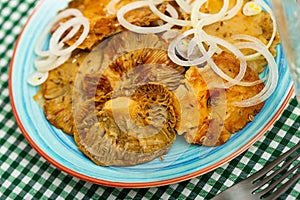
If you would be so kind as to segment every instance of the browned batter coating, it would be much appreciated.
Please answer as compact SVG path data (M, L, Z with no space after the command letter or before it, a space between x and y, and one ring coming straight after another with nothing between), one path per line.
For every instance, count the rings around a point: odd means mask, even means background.
M128 166L148 162L168 152L176 138L176 114L174 104L175 99L173 93L163 86L158 84L145 84L136 89L131 95L126 96L126 91L122 96L117 96L106 102L102 108L95 106L95 102L91 100L86 101L80 108L77 113L75 118L76 124L76 129L74 137L79 149L87 156L96 163L100 165L109 166L113 165L118 166Z
M102 73L87 75L84 79L85 88L89 91L95 91L93 97L85 101L78 109L75 114L75 124L76 128L74 134L75 141L82 152L96 163L100 165L108 165L127 166L147 162L168 152L172 145L176 137L177 118L180 114L177 101L172 91L176 89L184 77L184 68L172 63L168 57L165 50L149 48L142 48L121 55L110 64ZM104 85L111 85L112 91L104 90ZM97 81L97 77L101 77L97 85L93 84Z
M266 12L262 12L256 15L250 16L245 16L240 10L233 18L212 24L204 27L204 31L210 35L216 36L232 43L239 42L234 40L230 37L237 34L244 34L252 36L259 39L266 45L267 45L272 36L273 28L273 23L270 15ZM215 0L208 0L207 5L203 6L203 12L211 13L215 13L219 11L223 5L223 1ZM264 67L267 63L264 57L259 56L253 60L248 62L249 67L257 71L262 72L264 69ZM277 32L275 38L269 49L273 56L276 56L276 47L280 41L279 35ZM256 53L252 50L246 49L241 51L246 55ZM234 0L230 0L230 7L234 6L236 1ZM244 0L244 4L246 3L251 0Z
M49 72L49 76L34 99L40 101L47 119L52 125L70 135L73 135L74 121L73 116L74 106L76 106L86 99L93 98L95 95L96 87L102 87L102 93L98 93L95 98L99 98L112 91L112 87L116 85L121 76L132 69L134 61L139 65L144 62L146 64L151 64L153 68L150 66L144 68L144 73L150 73L151 71L156 74L161 72L161 77L166 71L166 67L161 67L171 64L165 51L161 49L162 46L156 36L152 35L140 35L133 33L123 32L114 36L114 38L108 42L109 45L104 44L105 49L96 50L92 53L79 50L73 53L70 59L59 67ZM93 74L86 72L86 70L95 71L99 70L99 66L92 66L91 69L87 69L86 64L91 60L97 60L100 55L108 58L108 64L112 64L109 70L105 71L107 76L103 76L98 72ZM173 87L179 84L178 79L178 73L182 79L184 70L182 67L178 67L179 72L169 70L167 75L171 77L174 81ZM149 47L149 50L141 50L144 53L133 55L138 52L132 50L144 48L142 47ZM124 56L117 58L124 53L124 49L132 52ZM127 66L122 63L132 58L137 58L130 62L126 62ZM122 72L122 67L128 68ZM144 77L140 72L140 79ZM173 64L171 65L175 68L178 66ZM141 67L134 70L142 70ZM157 62L158 66L153 67ZM106 80L108 76L111 80ZM98 80L103 84L98 84ZM119 70L118 73L113 71ZM82 79L77 77L83 76ZM74 90L77 92L75 95ZM170 73L173 73L173 77ZM80 89L76 89L80 86Z
M216 85L221 85L225 82L208 66L201 68L191 66L186 68L174 64L168 57L166 49L168 45L161 40L160 36L139 34L127 31L120 25L114 13L108 13L106 7L109 0L100 1L90 0L72 0L67 7L79 9L90 21L90 31L88 36L68 61L59 67L50 71L49 77L36 96L36 100L41 102L46 117L51 124L68 134L73 135L79 148L83 153L97 164L107 166L125 166L134 165L150 161L168 152L176 138L176 134L183 135L188 143L210 146L216 146L225 143L231 135L245 127L262 108L263 103L254 106L243 108L235 106L234 102L245 100L259 93L264 87L263 83L251 87L233 86L224 90ZM269 15L264 12L248 18L240 13L232 19L212 24L204 27L206 32L232 42L231 36L235 34L247 34L258 38L266 44L270 39L272 32L272 23ZM239 61L225 49L221 53L212 57L215 62L229 77L235 77L239 71ZM149 8L143 7L129 12L125 17L129 22L139 26L147 26L157 24L158 17L151 12ZM254 81L259 79L258 74L266 63L264 58L258 57L248 63L248 68L243 81ZM213 13L218 12L222 5L222 1L210 0L201 9L206 12ZM168 3L176 6L175 1L167 1L158 6L163 13ZM136 0L120 0L116 5L116 9ZM270 49L274 56L276 55L275 47L279 42L278 34ZM189 19L189 15L178 10L180 18ZM76 37L66 43L73 44ZM243 53L253 53L244 48ZM230 0L231 8L236 1ZM184 27L181 31L191 28ZM175 29L180 30L180 26Z
M74 103L72 98L74 86L74 80L80 66L83 62L87 54L86 52L82 51L77 51L73 53L71 58L59 67L49 72L49 76L45 83L44 83L35 97L35 100L41 103L45 115L48 121L57 128L68 134L73 135L73 128L74 124L72 108L73 103Z
M117 19L116 14L112 14L108 13L106 7L110 0L97 1L87 0L74 0L69 3L68 8L74 8L80 10L84 16L88 18L90 23L90 31L88 36L86 39L78 48L83 49L90 49L96 44L103 40L103 39L115 34L124 30L124 29L120 24ZM124 17L131 23L140 26L149 26L153 22L159 19L156 15L154 15L150 9L146 7L142 7L128 12ZM116 8L118 9L123 6L136 0L121 0L117 3ZM73 44L76 40L76 36L66 43L70 45ZM166 8L166 4L162 4L159 8L163 13Z
M214 146L223 144L229 139L232 134L242 129L250 122L254 120L254 116L261 110L263 103L254 106L246 107L238 107L233 103L250 98L260 92L264 86L263 83L248 87L235 85L227 89L219 88L215 86L222 84L223 80L216 75L209 66L200 69L192 66L186 73L186 82L193 90L198 101L198 108L200 115L193 118L200 119L193 122L194 127L198 124L196 131L189 131L185 136L187 142L209 146ZM233 78L239 73L239 61L231 54L224 52L213 57L216 64L226 73ZM243 80L244 81L252 82L259 79L258 73L248 68ZM190 114L193 115L192 111Z

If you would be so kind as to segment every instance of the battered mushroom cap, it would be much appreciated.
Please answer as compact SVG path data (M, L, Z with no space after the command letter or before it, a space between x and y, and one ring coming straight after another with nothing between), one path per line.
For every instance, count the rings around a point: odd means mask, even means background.
M92 99L87 101L81 106L76 115L75 120L81 123L76 123L76 129L74 137L79 149L87 156L97 164L105 166L128 166L148 162L168 152L176 138L176 130L175 130L177 114L174 94L165 87L159 84L148 83L139 87L130 95L126 96L126 92L113 98L106 102L102 108L95 106L95 101Z
M49 76L45 83L44 83L37 96L41 93L42 102L42 106L46 117L51 124L56 127L68 134L73 135L73 131L74 121L72 111L72 105L73 99L72 99L74 83L75 77L78 71L79 67L88 53L82 51L80 52L75 52L70 59L59 67L49 72Z
M112 83L118 90L135 87L136 85L148 83L158 83L163 85L167 87L171 90L175 90L180 84L180 80L184 79L184 67L175 64L169 59L166 51L161 49L145 48L143 49L135 50L122 55L117 59L109 65L108 72L103 73L108 76Z
M106 45L99 46L95 51L93 55L100 55L101 59L98 67L97 62L93 63L92 56L87 58L89 64L83 73L79 75L80 90L75 92L81 95L81 99L82 103L77 106L75 113L75 121L76 129L74 133L74 137L79 149L87 156L97 164L107 166L113 165L118 166L125 166L134 165L150 161L168 152L176 138L176 126L179 124L177 120L180 116L179 105L173 93L179 86L184 77L185 68L174 64L168 57L167 52L163 47L157 36L151 35L143 35L125 32L111 38ZM85 95L84 99L81 94ZM132 38L133 43L130 44Z
M113 90L110 85L111 77L109 81L105 76L102 76L100 72L104 67L101 65L109 65L116 59L118 59L122 55L135 50L145 48L164 49L163 45L157 36L150 34L140 34L124 31L103 42L91 52L79 51L75 51L72 55L70 59L59 67L49 72L49 76L36 95L34 99L42 105L47 120L55 127L72 136L74 124L73 114L81 103L87 99L95 95L96 87L107 87L102 89L103 94L98 93L99 102L104 95ZM159 60L166 66L169 60ZM162 53L155 53L152 55L157 56ZM162 70L155 72L163 74ZM122 76L119 73L117 80ZM98 85L98 80L103 83ZM127 72L121 72L124 74Z
M121 79L130 76L134 70L137 75L137 70L144 68L139 66L141 66L145 60L136 60L135 58L142 56L141 52L148 52L148 56L150 51L152 56L161 58L157 64L165 68L174 68L178 65L169 65L170 61L167 57L166 51L164 51L165 45L159 38L159 37L153 34L139 34L127 31L124 31L105 40L98 45L87 55L78 72L75 79L73 102L78 102L73 105L73 112L75 112L80 104L89 98L90 94L86 94L87 91L93 95L95 94L97 84L97 80L100 76L105 78L114 89ZM154 58L147 63L152 65L152 68L156 64ZM184 70L181 66L178 73L183 73ZM157 69L155 73L162 73ZM103 83L104 86L109 84ZM138 55L131 55L136 54Z
M235 102L245 100L259 93L263 89L264 85L263 83L248 87L235 85L226 89L218 87L223 83L224 85L224 80L217 76L209 66L200 69L196 67L191 67L186 73L186 84L192 88L198 101L197 106L200 112L197 129L193 132L186 132L185 137L187 142L208 146L217 146L226 142L232 134L244 128L249 122L254 120L254 116L262 109L264 103L248 107L239 107L235 105ZM222 70L230 76L235 77L239 71L239 63L236 57L229 53L225 52L213 57L214 61ZM242 81L251 82L259 79L258 73L249 68L248 68ZM194 121L194 125L198 122Z
M82 44L77 48L84 49L91 49L100 42L109 37L120 32L125 30L125 28L121 26L117 19L116 13L112 13L108 12L107 6L110 0L93 1L87 0L73 0L69 2L67 9L68 8L74 8L80 10L85 17L89 19L90 25L90 30L88 36ZM148 26L152 23L157 22L160 18L156 15L147 7L142 7L130 11L124 16L128 22L140 26ZM115 3L116 10L127 4L136 1L134 0L120 0ZM74 44L78 37L78 33L75 37L65 42L70 45ZM157 6L159 10L164 13L166 9L166 4L162 3L163 4Z

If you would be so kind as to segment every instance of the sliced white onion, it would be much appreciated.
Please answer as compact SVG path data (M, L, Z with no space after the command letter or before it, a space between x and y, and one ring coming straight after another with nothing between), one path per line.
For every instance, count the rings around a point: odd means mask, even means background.
M250 86L263 82L261 80L250 82L245 82L241 81L245 74L247 67L246 59L253 59L262 54L267 59L269 66L269 73L264 88L255 96L241 102L236 102L236 106L246 107L255 105L265 100L274 92L278 79L278 74L275 61L268 49L271 46L276 35L276 24L274 15L268 5L261 0L254 0L254 2L264 8L270 15L273 22L273 30L271 38L267 45L263 45L261 41L250 36L240 35L236 35L232 37L235 40L247 40L251 42L240 42L233 45L225 40L214 36L208 35L203 29L204 26L209 25L222 20L227 20L235 16L242 8L244 0L236 0L236 4L229 11L229 0L224 0L223 5L218 13L210 14L200 12L200 8L209 0L199 0L195 1L185 0L175 0L181 9L185 12L191 14L191 20L184 20L178 19L178 14L175 8L168 3L166 10L170 15L163 14L156 6L164 1L145 0L147 1L138 1L130 3L122 7L117 13L117 18L120 24L129 30L139 33L158 33L171 30L174 25L183 26L192 26L193 28L176 37L170 44L168 50L168 55L173 62L179 65L186 66L191 66L200 65L207 62L214 72L227 81L225 87L227 88L233 85ZM70 9L60 13L49 25L49 26L41 36L47 37L52 26L62 19L68 17L72 16L75 17L61 24L52 35L49 46L49 50L43 51L38 45L35 52L41 57L34 62L38 71L27 80L32 84L40 84L48 75L48 71L53 69L66 61L70 57L71 53L75 48L82 43L87 36L89 31L89 23L87 19L83 17L79 10ZM232 52L240 62L240 67L238 75L233 78L230 77L221 70L211 58L219 49L219 45ZM151 11L163 20L165 24L161 23L159 26L151 27L142 27L131 24L125 19L124 15L130 11L142 7L149 7ZM82 26L83 30L79 38L73 45L67 47L63 43L72 38L79 31ZM240 49L250 48L258 52L244 57ZM179 46L187 38L189 38L186 45L181 50ZM114 7L119 0L112 0L109 5ZM176 52L180 53L188 60L183 60ZM204 43L209 47L207 51L204 46ZM192 54L197 53L197 58ZM202 55L198 56L199 51ZM63 34L68 31L67 35ZM113 13L114 11L108 11Z
M190 61L192 57L194 52L195 52L195 51L197 47L197 42L195 37L191 39L188 45L187 56L187 57Z
M72 26L70 25L70 26L71 30L68 32L66 36L65 36L61 39L59 44L60 44L59 46L63 46L64 44L64 42L68 41L68 40L73 38L80 29L82 25L83 24L78 23L78 24L73 23L75 24ZM63 24L60 27L69 25L68 23L67 25L67 22ZM79 18L74 18L71 20L77 19ZM70 23L70 19L68 22L69 23ZM78 19L83 19L81 18L80 18ZM60 48L62 47L58 47Z
M51 28L50 29L50 25L48 29L47 26L42 32L38 38L35 46L35 50L34 50L36 55L45 57L50 55L50 51L48 50L43 50L42 45L46 44L45 43L45 42L50 35L49 32Z
M85 40L88 35L89 31L89 21L85 18L81 17L81 18L76 17L78 18L73 18L60 25L58 29L55 31L50 39L49 49L52 54L55 55L59 56L70 53L74 50ZM78 26L80 27L81 24L83 28L83 30L80 36L76 41L75 43L70 46L66 48L61 48L61 45L58 45L69 39L70 39L69 35L65 36L68 38L62 38L62 37L67 30L71 28L75 27L76 30L78 30Z
M243 7L243 14L246 16L251 16L259 14L262 10L261 6L256 3L257 2L251 1L249 2L247 2Z
M267 45L268 49L271 46L275 38L277 30L277 26L274 13L273 12L271 8L262 0L253 0L260 5L269 13L273 24L273 28L272 35Z
M51 24L52 24L52 26L58 22L59 21L65 18L72 17L70 16L77 17L83 17L82 13L77 9L71 8L64 10L63 11L58 13L53 20Z
M261 40L260 40L255 37L249 35L243 34L234 34L236 35L232 35L231 38L234 40L247 40L253 42L253 43L257 43L259 45L266 46L268 48L265 44L263 44Z
M41 72L44 72L52 70L66 62L71 56L71 53L67 54L61 56L58 56L52 55L46 58L37 58L34 62L36 69Z
M268 65L267 65L269 69L268 79L266 80L265 87L256 95L246 100L239 102L237 102L234 104L240 107L247 107L251 106L256 105L263 102L272 95L272 94L276 88L278 81L278 72L277 65L274 58L265 45L261 45L257 43L253 42L243 42L236 44L236 46L241 49L246 48L250 48L255 50L265 57L268 63Z
M47 57L40 57L42 58L37 57L34 62L34 64L37 70L41 72L49 71L48 68L49 67L51 63L56 62L54 61L58 59L58 57L57 56L51 55Z
M202 21L203 26L206 25L212 24L220 20L225 17L227 11L229 6L229 0L225 0L223 1L223 5L219 12L214 14L209 14L200 12L200 8L201 8L203 4L207 2L207 0L199 0L194 3L191 14L191 20L194 27L197 26L198 26L199 21Z
M198 22L198 20L202 18L207 16L209 14L203 13L203 15L200 15L200 11L199 11L202 5L208 1L206 0L197 0L199 1L195 1L193 7L192 6L191 17L191 21L194 27Z
M259 5L265 9L265 11L269 13L273 24L273 28L271 37L267 45L267 49L268 47L269 49L272 44L276 36L277 30L277 26L274 13L273 12L271 8L262 0L254 0L254 2L255 2ZM246 59L249 60L253 60L260 56L262 54L256 53L254 54L248 55Z
M163 39L167 42L170 40L175 38L180 34L179 31L175 30L170 29L172 30L167 30L166 32L162 34L162 39Z
M57 14L54 19L50 21L46 27L45 27L37 41L35 47L35 53L39 56L49 56L50 54L49 50L42 50L41 46L44 45L44 41L49 37L49 33L54 25L58 23L60 21L65 18L72 17L83 17L81 12L79 10L70 8L71 9L67 9Z
M203 53L203 56L193 60L190 60L186 61L179 58L176 54L176 48L182 39L194 34L195 30L193 29L192 29L183 33L183 34L179 36L171 42L168 48L168 55L171 60L175 63L182 66L187 66L200 65L206 62L208 58L214 54L216 49L217 48L213 45L210 46L208 52L207 51L205 55ZM203 41L198 40L197 42L198 46L202 46L204 50L204 48L202 42ZM190 50L189 50L187 51L192 51ZM193 40L192 42L194 42Z
M175 0L176 2L179 6L185 13L189 13L190 15L192 8L193 4L190 4L190 1L180 0Z
M108 12L108 14L111 14L112 15L117 13L116 6L115 8L116 4L121 0L110 0L106 7L106 8Z
M231 43L230 43L225 40L218 38L220 39L216 39L216 38L212 40L216 42L230 51L235 55L240 62L240 70L238 75L233 79L224 73L223 74L222 70L218 69L218 67L212 60L208 62L212 65L212 69L220 76L224 79L228 81L225 85L226 88L230 87L234 85L238 85L246 87L253 86L259 84L263 82L262 80L258 80L250 82L241 81L245 74L247 68L247 64L245 56L243 56L241 57L242 52L233 47Z
M224 20L226 20L230 19L236 15L241 9L243 5L244 1L245 0L236 0L236 2L235 6L230 9L230 10L226 12L226 16L222 19Z
M256 3L265 9L270 15L273 22L273 30L271 38L266 46L264 45L257 39L237 35L233 37L233 39L248 40L252 42L241 42L236 44L232 44L223 39L209 35L203 30L203 27L219 21L230 19L239 13L244 3L244 0L237 0L234 6L229 10L229 0L224 0L223 5L219 12L213 14L201 13L200 8L209 0L199 0L195 1L185 0L175 0L182 11L191 15L191 20L182 20L178 19L178 13L175 18L170 10L174 9L171 5L167 5L167 9L171 17L166 15L158 10L156 5L163 1L155 2L152 0L147 1L135 2L122 8L118 13L118 19L122 25L130 30L140 33L157 33L162 31L162 26L160 26L158 31L154 29L158 27L143 28L135 26L127 22L124 18L125 13L136 8L148 5L154 14L158 16L168 24L162 25L164 26L171 24L182 26L192 26L191 30L187 31L180 35L171 42L168 49L168 55L173 62L179 65L188 66L200 65L207 62L215 73L228 82L224 85L227 88L233 85L251 86L264 82L261 80L250 82L245 82L241 81L246 73L247 65L246 60L253 59L262 54L268 61L270 70L265 86L261 92L254 97L236 104L236 105L244 107L255 105L263 101L271 95L277 83L278 75L275 68L276 64L273 57L268 49L272 44L276 35L276 24L274 15L268 5L261 0L254 0L254 3ZM240 67L238 75L236 77L232 78L223 72L212 59L213 54L220 50L220 46L221 46L232 52L240 62ZM256 51L257 53L245 56L239 49L250 48ZM194 51L198 55L197 51L200 51L202 55L194 58ZM207 51L205 48L204 43L209 47ZM184 40L187 44L181 45ZM247 8L248 4L247 5L243 8ZM251 13L252 15L256 13Z
M159 11L156 6L157 3L154 2L154 0L148 0L149 8L150 6L151 11L159 17L166 22L167 22L174 25L183 26L190 26L191 24L191 22L186 20L182 20L178 19L178 14L176 10L174 7L169 4L167 6L167 10L170 9L175 10L176 12L176 16L172 16L170 17Z
M216 73L222 78L228 81L225 85L225 87L229 87L236 84L240 85L242 84L241 81L243 78L246 72L247 66L246 60L244 56L240 50L232 44L220 38L213 36L208 36L207 34L207 38L212 41L224 47L228 50L232 52L240 62L240 69L238 75L234 78L229 77L229 76L222 71L213 61L211 58L207 60L208 63L215 73ZM205 55L205 52L201 52L204 53Z
M37 86L43 83L47 80L49 73L47 72L36 72L32 73L28 78L27 81L30 85L35 86Z
M29 76L28 81L31 85L38 85L43 83L47 79L48 75L48 71L52 70L61 65L65 62L70 58L72 52L85 40L88 35L89 31L89 23L88 19L84 17L80 11L76 9L68 9L59 13L48 25L44 30L38 40L35 48L35 52L38 56L34 62L37 71ZM64 22L60 23L57 28L51 36L49 44L49 50L41 50L41 45L44 44L44 40L49 36L50 31L60 20L71 17L72 17ZM72 38L76 35L82 26L82 32L77 40L70 46L65 45L64 42ZM65 35L66 30L69 32Z
M117 18L120 24L127 29L134 32L139 33L145 34L150 33L158 33L163 32L170 29L172 26L173 28L173 24L167 23L161 26L151 27L142 27L134 25L130 23L125 19L124 15L128 12L135 9L142 7L149 6L148 1L137 1L128 4L122 7L117 13ZM178 18L178 14L176 10L172 7L169 7L167 11L169 12L172 17L177 18Z

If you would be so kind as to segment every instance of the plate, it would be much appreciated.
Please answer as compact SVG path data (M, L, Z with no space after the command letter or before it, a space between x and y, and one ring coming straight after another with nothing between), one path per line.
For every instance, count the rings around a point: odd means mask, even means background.
M248 124L245 128L232 136L228 142L221 146L217 147L204 147L188 145L182 137L177 137L176 141L162 162L159 158L147 163L130 167L104 167L96 165L82 154L78 149L72 137L65 134L61 131L51 126L45 118L42 110L32 98L39 88L30 86L26 81L26 77L34 71L34 44L42 30L53 16L61 9L67 6L68 0L55 1L51 0L44 0L39 3L23 29L16 44L10 67L9 85L11 102L14 114L18 124L25 137L36 151L53 165L61 170L66 172L71 175L90 182L107 186L119 187L136 188L148 187L165 185L174 183L189 179L206 173L219 167L242 153L261 137L274 122L284 109L293 93L292 82L288 72L288 68L284 54L281 46L278 46L276 61L278 63L279 77L279 82L275 92L272 95L265 103L264 107L253 122Z

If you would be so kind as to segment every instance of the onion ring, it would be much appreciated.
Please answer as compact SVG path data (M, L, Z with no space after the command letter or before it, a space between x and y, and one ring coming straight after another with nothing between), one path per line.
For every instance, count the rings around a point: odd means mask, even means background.
M119 10L117 14L117 18L120 24L127 29L137 33L144 33L142 34L151 33L158 33L163 32L170 29L170 28L174 26L173 24L167 23L161 26L153 27L142 27L134 25L130 23L125 19L124 15L128 12L137 8L143 7L145 6L149 6L148 1L137 1L128 4L124 6ZM174 7L173 7L169 6L171 7L167 7L167 10L173 18L178 18L178 14Z
M84 17L80 11L76 9L66 9L58 14L47 26L44 30L41 35L38 39L35 48L35 52L38 56L34 62L37 72L30 75L28 79L28 83L34 86L41 84L47 79L48 75L48 71L52 70L59 66L65 62L70 58L71 54L86 38L89 32L90 27L88 19ZM53 26L57 24L60 20L71 17L73 17L64 22L60 23L58 28L54 31L50 38L49 46L49 50L42 50L41 46L48 35ZM70 46L65 46L64 42L72 38L76 35L82 26L83 30L78 39ZM69 32L65 35L64 35L67 30Z

